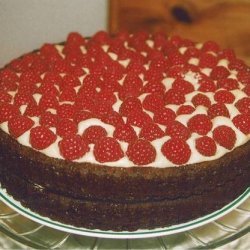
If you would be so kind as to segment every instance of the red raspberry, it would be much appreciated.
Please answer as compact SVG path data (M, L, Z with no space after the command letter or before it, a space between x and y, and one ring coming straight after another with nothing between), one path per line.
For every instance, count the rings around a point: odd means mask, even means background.
M200 67L203 68L212 68L216 66L218 61L218 58L212 54L210 53L202 53L200 57L199 64Z
M240 114L238 115L233 118L233 122L236 127L242 132L247 135L250 134L250 116L247 114Z
M140 110L135 110L131 112L130 112L128 116L126 117L128 117L127 122L130 126L131 125L139 127L145 126L144 125L149 123L153 121L152 120L150 116L146 113Z
M161 150L163 154L167 159L173 163L178 165L182 165L187 163L191 155L191 151L189 146L184 140L177 138L172 138L165 142L162 147Z
M231 70L241 71L242 70L246 70L248 67L243 60L239 59L235 59L231 61L230 60L228 67Z
M249 97L245 97L239 100L235 103L235 107L243 114L248 114L249 116L250 112L250 99Z
M94 99L87 97L82 96L78 96L76 99L75 104L77 110L85 110L92 111L96 108L95 107Z
M234 94L230 92L227 90L219 90L215 92L214 96L214 100L219 103L233 103L235 99L235 98Z
M30 83L31 84L40 83L42 81L40 76L37 72L30 70L28 70L24 72L20 75L20 82Z
M124 123L124 122L121 115L117 112L112 110L113 111L108 112L106 115L101 118L102 121L108 124L112 125L116 127L117 126L123 125Z
M57 98L52 94L46 94L42 96L39 102L39 108L44 111L45 111L50 108L54 109L58 109L57 108L59 104Z
M74 116L76 111L75 110L75 106L71 104L65 104L67 103L63 104L62 104L57 107L57 114L60 118L64 118L73 119Z
M93 126L88 127L83 133L82 137L89 143L95 143L101 138L107 136L107 131L102 127L97 125L93 125Z
M224 49L220 51L218 55L220 59L226 59L230 61L232 61L236 59L236 56L234 50L230 49Z
M0 123L7 121L13 117L14 117L20 114L20 113L19 109L15 106L11 104L3 103L1 104L0 102Z
M227 149L230 150L234 147L236 140L236 134L234 130L230 127L223 125L216 127L213 131L213 138L218 144Z
M80 33L76 32L72 32L68 34L66 42L67 45L79 46L84 45L86 44L86 40L85 39Z
M53 143L55 142L57 137L56 136L50 129L43 126L39 126L32 128L30 131L30 143L32 147L38 150L40 150L44 149L48 147Z
M249 67L248 69L239 71L237 75L237 76L238 82L239 80L242 84L246 85L249 85L250 83L250 74Z
M219 79L217 82L217 88L223 88L227 90L231 90L238 89L239 85L237 80L235 79L229 78L225 78L223 79Z
M70 67L71 65L67 61L62 59L56 58L55 62L51 65L51 70L57 73L66 73L70 72Z
M172 88L179 93L187 94L192 92L194 91L194 87L191 83L180 78L177 78L173 83Z
M14 98L14 105L19 106L31 103L32 102L34 102L34 100L32 96L33 95L31 95L27 93L20 93L18 91Z
M165 88L163 84L161 83L163 82L158 81L154 81L150 80L152 81L147 82L143 88L142 89L142 93L155 93L164 94L165 90Z
M164 102L163 96L157 93L153 93L146 96L143 102L143 108L152 112L156 112L164 108L165 103Z
M167 71L167 77L174 78L181 77L183 73L184 68L183 65L174 65L170 67Z
M165 104L177 104L179 105L184 103L185 101L185 97L184 93L176 91L177 90L171 89L169 90L165 93L164 100L165 100Z
M129 144L129 145L126 153L128 157L134 164L143 166L151 163L155 160L156 156L156 151L155 149L149 141L143 139L139 139Z
M73 88L81 85L81 83L79 79L75 76L70 74L65 74L67 75L64 75L60 84L60 89L62 92L65 88L66 89L70 87Z
M50 96L51 95L55 96L59 95L59 92L56 86L57 85L53 85L50 83L42 83L39 88L38 88L34 91L33 89L33 93L34 92L44 95L47 95L48 92Z
M149 124L144 125L141 130L139 136L139 138L141 138L145 139L149 141L152 141L156 139L160 138L164 136L164 132L162 130L157 124L153 123L149 123Z
M217 90L216 85L213 80L212 80L207 77L202 77L199 81L200 86L199 86L198 90L202 92L215 92L216 88Z
M153 119L155 123L161 124L166 126L173 121L176 117L176 115L174 111L169 108L165 108L161 110L160 110L154 114L154 115Z
M62 78L60 74L56 72L51 71L47 71L49 72L46 72L43 79L42 78L42 83L54 85L60 86L62 82Z
M212 105L208 108L207 113L210 119L212 119L216 117L217 116L221 116L230 117L229 111L228 110L226 106L224 105L226 104L220 103L216 103Z
M126 89L134 88L138 90L139 92L143 85L143 83L139 76L136 74L128 73L130 74L127 74L123 82L123 87Z
M127 142L129 143L137 139L137 137L136 133L133 128L133 127L127 124L123 124L116 127L115 130L113 134L114 138L118 139L118 140Z
M188 124L187 124L189 129L193 132L195 132L201 135L206 135L210 130L211 132L212 127L212 123L208 116L203 114L197 114L189 119Z
M0 81L0 89L4 91L15 91L19 88L18 87L17 83L9 81L3 82Z
M77 125L75 122L69 119L62 118L64 119L59 119L56 125L56 129L57 135L59 135L61 137L65 137L67 136L76 134L78 130Z
M217 66L213 68L211 72L210 77L215 80L224 79L222 78L227 78L230 74L230 73L226 67L222 66Z
M211 138L207 136L202 136L204 137L200 137L195 140L195 146L198 152L203 155L206 156L211 156L215 155L217 148L215 141Z
M166 129L166 134L170 136L172 138L176 138L186 140L191 136L190 130L184 125L180 122L178 121L174 121L168 125Z
M75 115L73 120L78 124L80 122L88 119L93 117L93 116L89 111L81 110L80 111L76 111Z
M48 111L47 111L43 113L42 113L39 120L40 125L41 125L45 127L56 127L57 125L58 120L58 116Z
M97 98L97 102L107 103L108 104L112 106L112 105L116 103L117 99L113 92L114 91L111 91L107 89L102 89L98 94Z
M0 82L19 82L19 78L17 74L17 73L12 70L8 68L4 68L6 69L2 69L0 72Z
M11 95L6 92L8 91L0 90L0 103L10 103L12 99L12 96Z
M243 90L248 96L249 98L250 96L250 85L248 85L244 87Z
M25 110L24 115L27 116L32 117L36 116L36 117L40 116L41 112L41 110L37 104L35 103L37 102L33 102L29 103Z
M16 138L20 136L30 129L31 129L34 124L34 121L27 117L19 115L20 116L13 117L9 120L8 124L9 132L12 137Z
M195 94L197 95L193 96L192 100L191 100L194 106L196 107L200 105L202 106L209 107L211 105L211 101L210 100L206 95L200 94Z
M203 53L204 52L211 52L218 53L218 52L220 49L219 45L215 42L213 41L206 41L203 45L201 49Z
M115 138L107 137L102 137L101 139L97 141L94 147L94 151L93 152L95 157L97 161L102 163L107 162L112 162L117 161L123 157L124 156L124 152L122 150L120 145L116 139Z
M77 96L76 92L74 88L68 88L64 89L60 94L59 99L60 102L70 101L68 102L75 102Z
M60 153L66 160L68 160L72 161L78 159L85 155L89 150L89 147L86 141L84 141L80 135L74 135L63 138L58 144Z
M171 64L174 65L182 65L186 63L186 61L185 56L180 53L177 51L175 52L171 52L173 53L168 54L168 58Z
M195 108L193 106L189 105L181 105L178 109L176 113L177 115L190 114L194 112L195 110Z

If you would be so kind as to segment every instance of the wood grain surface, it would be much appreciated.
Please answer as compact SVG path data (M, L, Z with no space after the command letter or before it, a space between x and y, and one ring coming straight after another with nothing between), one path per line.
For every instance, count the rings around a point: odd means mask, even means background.
M109 31L115 33L121 30L126 30L131 32L135 32L141 30L146 30L150 32L154 32L159 31L164 32L168 35L174 34L197 41L202 42L208 40L212 40L216 41L224 48L233 48L238 56L246 61L250 66L250 0L162 0L110 0L109 25Z

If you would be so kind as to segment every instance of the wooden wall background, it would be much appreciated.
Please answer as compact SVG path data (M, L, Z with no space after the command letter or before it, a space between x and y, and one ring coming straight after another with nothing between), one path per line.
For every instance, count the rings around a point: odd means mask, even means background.
M141 30L147 30L150 32L162 31L169 35L176 34L197 41L216 40L223 48L234 48L238 56L246 61L250 66L250 0L110 0L109 5L109 31L114 33L120 30L126 30L131 32L135 32Z

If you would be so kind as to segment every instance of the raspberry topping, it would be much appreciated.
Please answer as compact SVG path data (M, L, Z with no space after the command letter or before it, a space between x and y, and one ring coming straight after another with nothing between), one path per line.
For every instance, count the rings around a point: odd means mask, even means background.
M117 126L113 134L114 138L119 139L117 140L128 142L128 143L133 141L137 139L137 137L136 133L133 128L133 127L127 124L123 124L118 126Z
M127 153L126 153L128 157L134 164L139 165L146 165L151 163L155 160L156 156L156 151L155 149L149 141L143 139L139 139L128 145Z
M89 150L89 148L87 142L83 140L81 136L79 135L72 135L74 136L69 136L64 138L58 143L59 147L59 149L63 157L68 160L75 160L80 158L86 154Z
M152 141L156 139L160 138L164 136L164 132L163 131L157 124L153 123L147 123L149 124L145 124L142 128L139 135L139 138L141 138L145 139L149 141Z
M28 117L19 115L20 116L13 117L9 120L8 124L9 132L12 137L16 138L20 136L24 133L30 129L31 129L34 124L34 121L29 118Z
M189 129L193 132L195 132L201 135L206 135L210 130L211 132L212 127L212 123L210 119L207 115L202 114L198 114L189 119L188 124L187 124Z
M166 134L173 138L177 138L181 139L186 140L191 136L190 130L184 125L181 123L177 121L174 121L168 125L166 129Z
M242 132L247 135L250 134L250 115L246 114L240 114L238 115L233 118L233 122L236 127Z
M39 126L32 128L30 131L30 143L34 149L40 150L44 149L48 147L53 143L55 142L57 137L56 136L50 129L43 126Z
M213 131L213 137L216 142L223 147L229 150L230 150L234 147L236 140L236 136L235 131L231 128L227 126L223 125L216 127Z
M101 138L107 136L107 132L103 127L96 125L92 126L91 126L87 128L84 132L82 136L88 143L95 143Z
M117 161L123 157L124 155L120 145L116 139L111 137L102 137L101 139L97 141L94 147L94 151L93 152L96 159L98 161L102 163L106 162L110 162Z
M249 97L245 97L241 99L235 103L236 108L241 112L241 113L250 115L250 99Z
M195 146L198 152L203 155L206 156L211 156L215 155L217 148L215 141L210 137L206 136L201 137L197 138L195 142Z
M191 155L191 150L189 146L184 140L177 138L172 138L174 139L170 139L164 143L161 149L162 152L165 157L170 161L175 164L180 165L187 163Z

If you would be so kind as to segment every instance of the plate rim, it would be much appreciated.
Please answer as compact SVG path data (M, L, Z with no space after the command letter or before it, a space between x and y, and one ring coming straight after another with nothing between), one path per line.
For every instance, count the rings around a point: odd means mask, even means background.
M250 186L239 196L231 202L220 209L215 211L211 213L193 220L184 223L173 225L168 227L164 227L153 229L143 229L135 231L107 231L96 229L89 229L80 227L76 227L69 224L65 224L60 222L41 215L35 212L30 209L23 206L19 201L15 200L12 196L7 193L6 189L3 189L0 183L0 200L15 211L27 218L38 223L54 229L73 234L85 236L105 238L114 239L126 239L145 238L165 236L182 232L197 228L204 225L216 220L224 216L232 211L250 197Z

